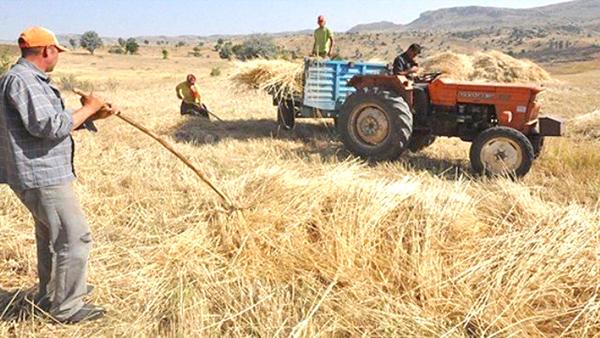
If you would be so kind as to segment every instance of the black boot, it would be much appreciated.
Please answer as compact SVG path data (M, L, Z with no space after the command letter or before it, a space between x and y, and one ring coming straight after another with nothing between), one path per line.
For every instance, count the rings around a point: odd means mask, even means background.
M105 309L101 307L85 303L82 308L70 317L66 319L58 321L64 324L75 324L87 321L91 321L99 319L104 317L106 313Z

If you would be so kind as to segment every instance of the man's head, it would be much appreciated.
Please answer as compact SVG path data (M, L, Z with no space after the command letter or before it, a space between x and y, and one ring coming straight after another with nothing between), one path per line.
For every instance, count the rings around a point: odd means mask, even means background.
M326 20L324 16L323 15L319 15L321 16L318 16L317 22L320 28L321 26L321 28L325 27L326 23Z
M33 63L45 72L51 72L57 64L59 53L68 50L59 44L54 33L42 27L30 27L21 33L18 39L18 43L21 50L22 57Z
M409 46L405 53L412 59L421 54L423 47L418 44L414 43Z
M186 78L187 82L191 85L195 84L196 80L196 77L192 74L188 74Z

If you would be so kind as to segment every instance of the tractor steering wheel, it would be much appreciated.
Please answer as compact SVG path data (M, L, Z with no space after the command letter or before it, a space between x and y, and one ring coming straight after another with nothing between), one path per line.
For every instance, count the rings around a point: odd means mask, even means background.
M432 82L444 73L440 72L433 72L431 73L426 73L421 75L416 78L416 82L421 83L428 83Z

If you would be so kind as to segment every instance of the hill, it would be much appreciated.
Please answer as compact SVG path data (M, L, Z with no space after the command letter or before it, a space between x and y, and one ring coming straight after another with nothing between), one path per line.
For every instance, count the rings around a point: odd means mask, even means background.
M419 18L407 25L396 25L397 31L417 30L434 31L457 31L478 29L492 27L523 27L559 25L572 25L597 28L600 21L600 0L577 0L551 5L526 9L518 9L474 6L446 8L422 13ZM372 32L380 30L377 24L363 24L351 28L348 32Z
M348 31L348 33L358 33L367 31L372 32L384 32L397 31L402 30L404 26L400 24L396 24L388 21L382 21L374 23L366 24L362 24L355 26Z

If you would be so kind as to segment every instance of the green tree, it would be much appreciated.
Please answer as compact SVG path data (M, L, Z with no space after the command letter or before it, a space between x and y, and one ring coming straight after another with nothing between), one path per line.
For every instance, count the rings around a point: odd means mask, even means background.
M76 49L78 45L77 46L77 41L75 39L71 38L70 40L69 38L69 43L72 49Z
M271 59L276 58L279 54L279 49L272 39L264 37L259 37L255 38L252 38L245 41L240 45L232 46L232 50L238 59L247 60L256 58L260 58Z
M126 53L128 53L132 55L136 53L137 53L138 49L139 49L139 45L135 39L133 38L129 38L128 40L127 38L125 45L125 49Z
M219 54L220 58L229 60L233 58L234 54L233 47L234 49L234 47L231 42L227 42L223 44L222 44L219 49Z
M225 43L223 39L219 38L221 39L218 39L216 45L215 43L214 50L218 52L219 52L222 47L224 44Z
M126 42L126 40L122 38L118 38L118 43L121 47L125 48Z
M103 45L102 39L99 36L95 31L87 31L81 36L80 41L80 46L85 49L87 50L93 55L95 50Z

